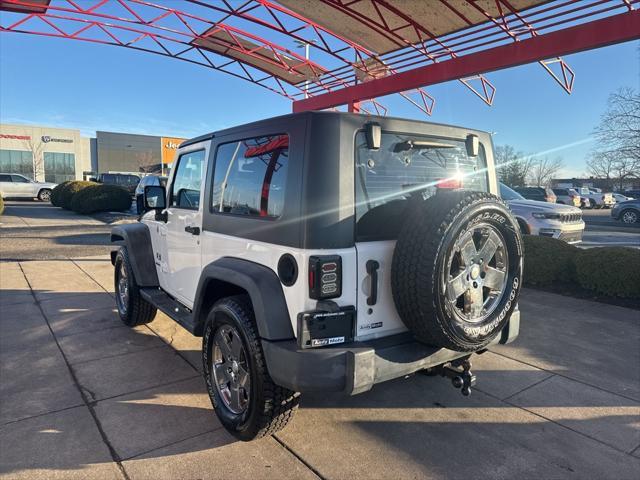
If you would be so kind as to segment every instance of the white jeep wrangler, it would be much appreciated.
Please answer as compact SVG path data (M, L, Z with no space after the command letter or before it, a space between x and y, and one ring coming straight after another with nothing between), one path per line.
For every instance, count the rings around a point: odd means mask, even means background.
M121 247L112 253L118 311L124 323L131 326L152 322L158 308L203 341L204 377L213 406L223 425L239 439L250 440L276 432L288 423L298 404L300 391L338 391L353 395L370 390L374 384L420 371L445 375L467 396L475 378L470 371L470 354L484 351L490 344L512 342L519 330L518 294L522 283L523 247L517 222L499 197L490 134L468 129L406 120L327 112L305 112L261 121L192 139L181 144L167 187L146 186L144 197L146 211L137 223L113 227L111 241Z

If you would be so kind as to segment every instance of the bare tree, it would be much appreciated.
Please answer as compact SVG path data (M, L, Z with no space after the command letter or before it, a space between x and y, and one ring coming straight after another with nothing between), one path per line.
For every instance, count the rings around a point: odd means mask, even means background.
M627 178L640 178L640 95L631 88L624 87L609 96L607 108L594 132L596 144L587 163L588 169L591 174L598 177L607 178L609 184L622 188Z
M496 146L495 153L495 161L500 181L511 187L515 187L524 186L530 171L532 164L532 158L528 156L523 155L522 152L517 152L513 146L509 145Z
M541 158L537 158L533 160L530 172L529 182L534 185L539 186L548 186L552 178L564 167L564 163L561 157L557 157L552 159L546 156Z
M32 155L32 159L33 179L36 180L44 179L44 161L43 154L44 146L43 142L39 141L36 142L31 136L29 139L24 141L24 144L27 149Z

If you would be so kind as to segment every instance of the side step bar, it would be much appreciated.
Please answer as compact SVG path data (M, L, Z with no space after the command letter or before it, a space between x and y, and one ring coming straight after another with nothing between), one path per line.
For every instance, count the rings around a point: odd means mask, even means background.
M141 288L140 293L143 299L155 306L159 310L171 318L191 333L194 334L196 325L191 311L175 300L163 291L156 287L151 288Z

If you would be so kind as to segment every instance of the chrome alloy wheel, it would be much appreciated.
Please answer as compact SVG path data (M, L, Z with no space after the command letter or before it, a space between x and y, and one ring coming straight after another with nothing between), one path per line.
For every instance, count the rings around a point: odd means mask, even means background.
M124 262L121 262L118 271L118 279L117 283L118 289L116 297L119 310L123 314L127 314L127 308L129 297L129 286L127 274L126 269Z
M250 381L247 355L241 339L236 329L229 325L222 325L215 333L213 341L213 349L211 379L220 397L228 409L235 414L242 414L248 408L250 393Z
M632 224L638 222L638 214L632 210L628 210L623 213L622 218L623 223Z
M446 299L452 312L464 321L475 323L483 321L495 310L505 292L508 274L508 254L504 239L497 228L490 224L477 224L462 235L454 245L447 260L443 281L445 289Z

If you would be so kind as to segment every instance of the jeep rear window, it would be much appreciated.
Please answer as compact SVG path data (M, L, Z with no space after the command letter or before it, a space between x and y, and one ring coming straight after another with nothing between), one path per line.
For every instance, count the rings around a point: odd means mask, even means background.
M405 209L413 201L418 201L436 194L438 188L457 186L468 190L488 191L485 150L481 143L478 157L468 157L464 140L423 136L399 133L383 132L381 142L381 148L377 150L368 149L364 132L359 132L356 137L356 236L358 241L367 241L396 239L403 221Z

